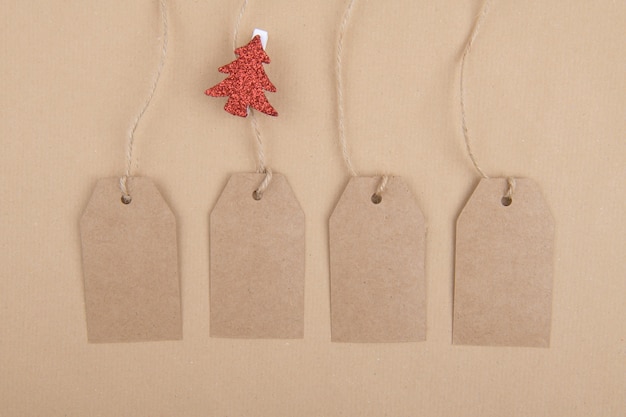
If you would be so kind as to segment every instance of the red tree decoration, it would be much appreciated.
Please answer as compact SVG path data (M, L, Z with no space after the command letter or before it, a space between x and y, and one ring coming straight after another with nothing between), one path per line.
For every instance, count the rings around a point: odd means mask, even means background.
M229 64L219 68L219 72L230 74L226 79L206 91L206 95L217 97L229 96L229 98L224 108L228 113L246 118L249 106L271 116L279 115L266 98L264 91L276 92L276 88L270 81L263 68L263 64L270 64L270 59L262 47L260 36L256 35L246 46L240 47L234 51L238 58Z

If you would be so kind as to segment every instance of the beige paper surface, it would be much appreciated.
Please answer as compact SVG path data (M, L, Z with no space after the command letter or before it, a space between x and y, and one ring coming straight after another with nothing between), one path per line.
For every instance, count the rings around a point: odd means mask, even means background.
M122 204L118 178L107 178L99 180L80 220L80 233L81 237L88 338L90 342L125 342L182 339L182 331L176 236L176 224L175 217L151 180L143 177L132 177L128 180L132 201L128 204Z
M481 6L480 0L394 1L356 1L343 45L346 133L355 166L363 176L386 172L401 176L415 196L429 224L426 241L427 341L418 343L331 344L328 221L348 181L338 145L334 66L337 31L347 1L250 0L239 30L239 44L248 40L255 26L269 31L267 74L279 90L270 99L281 114L276 119L257 114L271 168L286 175L306 216L305 335L299 340L235 340L210 337L210 265L209 216L232 172L248 171L256 160L250 121L225 113L223 101L205 96L203 91L223 78L215 68L233 60L233 26L242 1L168 0L170 13L168 57L155 96L136 132L135 172L152 178L177 217L184 339L173 343L87 344L79 222L97 179L123 171L126 130L147 94L161 50L158 0L119 1L0 0L0 405L2 417L178 417L432 417L623 417L626 406L626 302L626 212L623 197L626 193L626 44L624 40L625 0L494 0L466 64L467 120L475 155L488 175L523 175L537 180L556 222L552 328L549 349L452 345L455 229L458 216L478 182L466 152L460 124L458 75L461 54Z
M329 221L330 249L332 340L336 342L408 342L426 340L426 303L424 270L425 236L424 217L407 185L398 177L390 178L381 202L375 205L372 198L381 177L351 177Z
M503 178L482 179L460 215L457 223L453 339L455 344L549 347L550 341L552 298L552 286L554 262L554 221L537 184L529 179L517 179L511 205L505 206L502 199L507 189L507 180Z
M210 227L210 326L211 336L237 338L302 338L304 329L304 266L305 230L304 215L285 177L274 173L272 181L260 200L253 199L253 194L266 174L240 173L232 175L211 214Z

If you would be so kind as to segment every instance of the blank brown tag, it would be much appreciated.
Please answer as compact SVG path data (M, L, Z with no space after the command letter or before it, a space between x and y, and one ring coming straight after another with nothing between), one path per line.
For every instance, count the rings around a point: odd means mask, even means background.
M252 197L266 174L239 173L231 176L210 216L210 335L216 337L243 338L302 338L304 330L304 272L305 250L305 223L304 214L285 177L275 173L269 186L259 201Z
M332 342L405 342L426 340L426 305L424 267L425 245L425 227L423 215L407 185L398 177L390 178L379 204L374 203L372 199L381 177L352 177L331 216L329 224L330 240L330 251Z
M554 234L554 221L537 184L530 179L518 179L509 206L503 198L507 189L507 180L503 178L482 179L457 220L453 344L549 347L550 340Z
M151 180L143 177L131 177L128 181L132 198L130 204L122 204L118 178L99 179L80 221L88 338L89 342L125 342L182 339L182 332L175 217Z

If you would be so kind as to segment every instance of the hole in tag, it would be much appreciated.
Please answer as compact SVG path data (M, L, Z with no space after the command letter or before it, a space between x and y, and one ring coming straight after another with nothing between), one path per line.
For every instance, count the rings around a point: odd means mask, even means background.
M508 196L503 196L501 200L501 204L506 207L510 206L512 203L512 198Z
M130 204L132 201L132 197L128 195L123 195L121 198L121 202L126 205Z
M372 203L376 204L380 204L382 201L382 196L378 194L374 193L371 197L371 199Z
M253 199L258 201L262 199L263 194L258 192L258 190L254 190L252 194Z

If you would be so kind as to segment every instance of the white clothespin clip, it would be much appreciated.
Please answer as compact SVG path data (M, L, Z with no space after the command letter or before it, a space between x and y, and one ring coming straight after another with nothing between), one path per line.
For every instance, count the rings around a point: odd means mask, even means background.
M268 39L268 32L257 28L255 28L253 32L252 37L253 39L257 34L258 36L259 34L263 49L266 49L266 47Z

